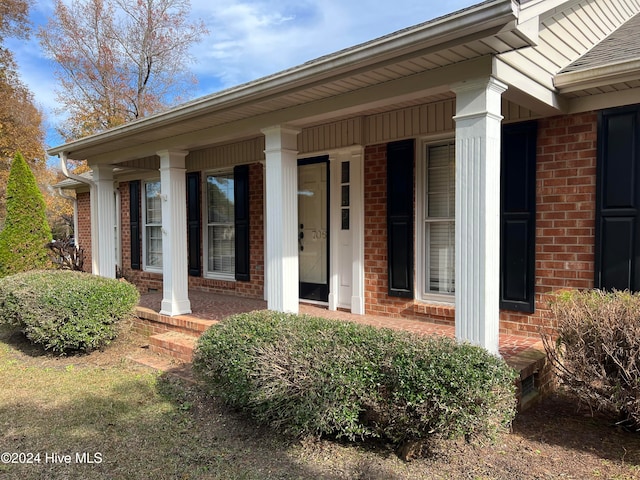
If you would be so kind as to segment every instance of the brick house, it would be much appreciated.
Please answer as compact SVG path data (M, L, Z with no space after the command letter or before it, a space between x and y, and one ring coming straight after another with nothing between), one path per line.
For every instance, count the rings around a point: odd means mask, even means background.
M640 278L640 43L640 0L491 0L235 88L203 97L163 113L50 149L66 170L66 159L87 159L93 174L87 177L70 176L64 185L77 190L77 240L93 261L87 266L93 273L114 278L117 269L143 291L163 291L162 314L176 315L190 312L189 290L199 289L267 300L269 309L297 312L300 299L362 314L416 318L456 325L456 336L497 352L499 333L537 335L539 327L548 328L548 293L561 288L639 288Z

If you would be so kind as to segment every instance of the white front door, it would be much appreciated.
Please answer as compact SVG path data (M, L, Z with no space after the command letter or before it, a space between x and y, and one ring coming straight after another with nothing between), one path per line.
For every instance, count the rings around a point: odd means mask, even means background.
M328 214L328 157L323 157L299 161L298 172L298 239L300 298L325 302L328 300L329 289L328 285L329 247Z

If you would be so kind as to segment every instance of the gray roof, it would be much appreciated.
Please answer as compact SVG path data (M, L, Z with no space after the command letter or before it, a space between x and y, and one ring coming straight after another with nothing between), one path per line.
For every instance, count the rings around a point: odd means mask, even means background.
M640 14L637 14L629 20L605 39L584 55L562 70L560 73L567 73L581 71L613 64L622 63L628 61L640 59Z
M73 189L86 185L78 180L67 178L52 186L55 188L69 189ZM92 180L93 176L93 172L89 171L78 175L88 180Z

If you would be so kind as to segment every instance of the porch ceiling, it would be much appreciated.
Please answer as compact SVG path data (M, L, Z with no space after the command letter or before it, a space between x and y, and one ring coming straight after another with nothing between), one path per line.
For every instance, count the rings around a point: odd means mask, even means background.
M69 158L88 159L93 163L113 163L115 156L119 162L154 154L160 141L164 148L194 149L258 135L261 128L286 123L303 127L351 115L362 115L451 96L449 84L474 76L491 74L491 56L532 45L531 27L518 24L513 2L509 0L491 0L449 15L307 63L283 72L193 101L163 113L124 125L115 129L51 149L48 154L55 155L65 152Z

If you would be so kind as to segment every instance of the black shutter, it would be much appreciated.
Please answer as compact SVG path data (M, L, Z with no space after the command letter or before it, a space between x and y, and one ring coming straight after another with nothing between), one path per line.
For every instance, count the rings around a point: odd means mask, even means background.
M141 270L141 223L140 214L141 192L141 181L129 181L130 218L130 243L131 265L131 269L136 270Z
M250 281L250 239L249 184L249 168L246 164L234 167L234 194L235 216L235 278L239 281Z
M388 251L388 296L413 297L413 190L414 144L413 140L389 143L387 149L387 201Z
M529 313L533 313L535 308L535 243L536 191L536 154L537 122L527 122L504 126L502 134L501 195L501 225L500 308Z
M596 209L596 243L595 288L639 291L640 287L640 198L640 148L638 144L640 140L640 105L602 111L599 115L598 122L597 192Z
M201 276L201 253L200 249L201 243L200 225L201 219L201 200L200 195L201 181L199 172L191 172L186 174L187 198L187 225L188 247L188 274L192 276Z

